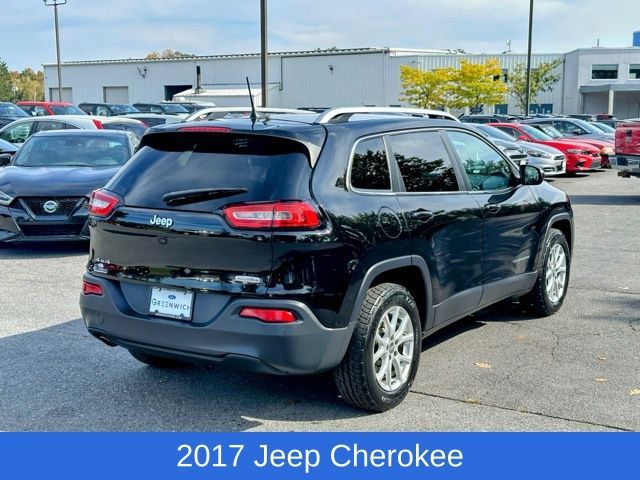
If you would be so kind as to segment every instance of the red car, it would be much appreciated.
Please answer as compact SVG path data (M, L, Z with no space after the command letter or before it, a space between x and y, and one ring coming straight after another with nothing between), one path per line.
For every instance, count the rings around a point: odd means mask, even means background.
M86 115L86 113L77 107L70 103L60 102L51 102L21 101L16 104L32 116L66 115Z
M615 139L616 156L613 163L613 167L617 169L620 176L627 177L631 176L640 177L640 118L622 121L616 126Z
M491 123L487 125L497 127L517 140L541 144L556 148L564 153L567 159L566 168L567 173L573 173L595 169L601 167L601 162L600 149L588 143L571 139L561 139L555 140L538 129L530 125L513 123Z

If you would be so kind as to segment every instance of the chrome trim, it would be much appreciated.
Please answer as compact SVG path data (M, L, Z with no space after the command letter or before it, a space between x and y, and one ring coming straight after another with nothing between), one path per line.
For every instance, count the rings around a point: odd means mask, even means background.
M329 123L334 119L340 116L346 116L346 119L356 114L383 114L387 113L396 114L404 114L410 116L418 116L451 120L456 122L460 122L456 117L449 113L437 110L400 107L338 107L326 111L319 114L314 123L319 124L325 124Z

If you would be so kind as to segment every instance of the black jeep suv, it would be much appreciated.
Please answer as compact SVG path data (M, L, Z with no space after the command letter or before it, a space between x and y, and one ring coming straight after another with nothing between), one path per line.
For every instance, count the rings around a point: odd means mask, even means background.
M220 362L273 374L305 374L333 370L340 395L349 403L376 412L394 407L406 396L419 366L422 339L456 320L505 298L516 297L540 315L550 315L561 307L567 290L573 235L572 209L565 193L542 181L542 174L535 166L515 166L488 140L458 122L396 114L351 116L348 109L336 109L316 115L276 115L258 120L232 119L154 127L143 137L139 151L90 202L90 255L80 305L88 331L108 345L126 347L137 360L163 368L197 362Z

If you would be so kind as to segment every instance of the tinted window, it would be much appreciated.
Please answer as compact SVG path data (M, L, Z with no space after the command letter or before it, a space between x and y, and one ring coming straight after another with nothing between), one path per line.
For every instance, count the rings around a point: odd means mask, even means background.
M131 123L109 122L103 123L103 128L107 130L112 130L129 131L140 137L146 132L147 128L143 123Z
M390 136L391 146L401 174L407 192L433 192L454 191L458 190L458 184L452 164L438 132L418 132L413 133Z
M351 170L351 184L354 188L372 190L391 190L391 185L389 169L386 152L383 140L379 138L364 140L358 143L354 152L353 160Z
M11 143L23 143L28 138L31 128L32 124L29 122L25 122L12 126L4 131L0 136L1 139L7 141Z
M37 131L61 130L70 129L77 129L78 127L69 124L65 122L55 121L41 121L37 123Z
M592 79L617 79L618 75L618 65L614 64L594 64L592 67Z
M77 107L73 106L59 106L53 105L49 108L51 108L55 115L83 115L86 113Z
M464 132L449 132L449 136L460 159L471 184L472 190L483 191L504 189L515 183L515 178L507 160L502 157L499 153L482 140Z
M110 167L122 165L129 157L128 139L121 135L60 135L32 136L16 155L14 165L29 167L54 166L76 166L99 167Z
M25 111L18 107L10 103L0 103L0 116L17 117L26 117L29 115Z
M582 128L578 125L572 122L564 121L554 121L553 124L556 129L560 132L565 135L583 135L589 132Z

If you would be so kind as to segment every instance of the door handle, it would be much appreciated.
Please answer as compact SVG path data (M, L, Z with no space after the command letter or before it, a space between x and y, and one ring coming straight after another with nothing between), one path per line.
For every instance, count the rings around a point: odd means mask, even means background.
M420 209L410 213L410 218L421 222L426 222L432 218L434 214L430 211L422 209Z
M501 205L499 204L487 204L489 205L485 206L485 210L491 213L496 213L501 209Z

